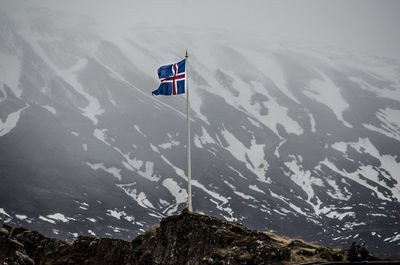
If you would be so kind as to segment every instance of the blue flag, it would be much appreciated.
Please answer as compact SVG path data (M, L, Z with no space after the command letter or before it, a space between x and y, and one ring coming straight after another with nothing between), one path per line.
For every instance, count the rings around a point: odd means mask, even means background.
M185 93L185 83L186 79L185 70L185 59L175 64L166 65L162 66L158 69L158 75L161 83L157 90L152 91L152 95L174 95L181 94Z

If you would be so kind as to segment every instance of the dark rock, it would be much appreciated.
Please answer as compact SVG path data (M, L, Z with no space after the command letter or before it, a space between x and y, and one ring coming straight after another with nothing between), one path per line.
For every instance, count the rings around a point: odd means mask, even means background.
M72 244L61 240L47 238L37 232L21 228L3 227L0 233L0 263L27 265L40 264L65 265L72 264L94 264L98 265L119 264L141 265L154 264L170 265L177 264L229 264L233 265L240 264L254 265L271 264L291 264L292 251L297 251L296 255L309 256L318 255L321 260L340 260L344 257L339 253L327 248L317 248L315 253L308 250L297 250L304 245L310 249L310 245L298 240L293 240L287 245L271 236L259 231L250 230L239 224L225 221L215 218L194 213L184 210L180 215L167 217L162 220L159 226L154 226L144 234L137 237L132 242L116 239L79 236Z
M3 224L2 227L2 228L6 230L10 233L11 233L12 229L12 227L11 226L7 224Z
M331 258L333 261L342 261L343 259L343 255L336 253L332 253Z
M315 255L315 253L311 251L303 249L300 250L295 253L298 255L306 256L310 257Z
M317 255L322 259L329 261L342 261L344 258L344 251L336 252L331 249L322 247L317 249L316 248L315 254L319 254Z
M13 228L11 232L11 237L14 237L26 231L27 231L29 230L21 227L17 227L19 228Z
M210 217L184 211L181 215L168 217L162 220L155 241L156 243L152 252L155 264L185 264L188 260L192 263L196 261L200 261L207 265L212 261L215 265L217 260L221 260L228 264L263 264L268 261L279 261L290 260L290 250L286 247L282 247L273 242L270 237L260 232L252 231L239 224L220 220Z
M309 244L306 243L300 240L296 239L294 240L293 240L287 245L292 248L295 247L310 248L315 248Z

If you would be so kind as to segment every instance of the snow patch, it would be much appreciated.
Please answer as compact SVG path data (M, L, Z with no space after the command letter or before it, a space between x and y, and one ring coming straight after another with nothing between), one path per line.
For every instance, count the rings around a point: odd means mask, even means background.
M151 144L150 145L151 149L155 152L160 154L160 152L157 147Z
M328 183L333 189L334 190L327 190L327 194L332 198L340 200L347 201L351 198L351 194L347 192L342 192L337 184L335 180L327 178L326 179L326 180Z
M247 118L252 124L253 125L258 128L263 128L263 126L257 121L250 117L247 117Z
M337 142L333 144L332 143L331 147L343 153L346 153L347 151L347 143L343 142Z
M55 220L49 219L43 216L39 216L39 220L40 219L47 222L54 224L57 222L53 221Z
M316 214L319 209L319 204L314 204L311 200L315 197L313 186L321 186L321 180L316 178L311 175L311 171L307 170L304 170L302 166L299 162L302 162L302 157L298 155L296 159L294 155L288 155L293 158L293 161L283 163L290 169L293 174L290 174L290 179L304 191L307 195L307 201L313 208Z
M25 215L16 214L15 217L20 220L24 220L27 219L27 216Z
M385 242L389 242L390 243L395 242L400 240L400 234L397 234L393 236L388 238L384 239Z
M175 146L179 146L180 142L175 140L168 132L168 140L170 140L166 143L158 145L161 148L165 150L166 149L170 149Z
M186 181L187 181L187 178L185 174L184 170L181 170L183 169L177 167L170 162L165 156L161 155L161 158L170 166L174 169L177 175Z
M45 105L41 107L47 110L53 114L56 115L57 113L55 108L48 105Z
M254 138L251 141L251 146L248 148L237 139L232 133L225 129L222 129L221 133L227 142L229 146L223 147L227 150L238 160L243 162L249 170L255 174L258 180L262 182L267 183L266 173L268 169L269 165L265 158L264 150L265 144L257 144Z
M99 140L103 142L107 145L109 145L106 141L107 137L106 136L106 132L109 130L105 129L95 129L93 134L95 138L96 137Z
M199 182L198 180L192 179L192 187L195 187L200 189L204 192L208 194L211 198L210 197L210 202L214 203L219 210L227 212L230 216L224 216L225 219L230 220L235 220L237 219L233 217L233 210L229 207L224 207L224 205L228 204L229 200L225 197L221 195L216 192L209 189ZM184 171L176 167L173 167L177 170L183 172ZM186 179L184 176L183 174L183 178ZM179 175L182 177L182 175L178 174Z
M134 127L137 132L139 132L139 135L140 133L143 137L147 137L141 130L139 126L135 124Z
M205 128L202 125L202 134L201 136L195 135L194 138L194 142L195 146L199 148L203 148L204 145L209 144L216 144L216 143L213 138L209 135Z
M381 164L380 168L375 168L369 165L365 166L363 165L357 170L351 174L352 179L372 190L378 192L377 195L381 198L386 196L382 193L375 187L367 183L367 181L360 179L359 174L361 174L369 180L376 183L380 186L382 186L386 189L390 190L393 196L400 202L400 175L397 173L400 172L400 164L396 161L397 157L389 154L385 155L381 155L377 148L372 144L369 138L359 138L357 142L348 142L350 143L338 142L331 146L337 150L346 153L348 145L350 146L362 154L369 154L379 160ZM393 186L386 185L386 182L379 180L379 172L381 175L394 182ZM325 159L326 164L330 164L333 168L337 168L330 162ZM391 175L387 177L386 171ZM342 174L350 174L346 172L342 172Z
M376 87L370 84L364 80L358 77L350 77L349 79L354 82L358 84L361 88L372 92L380 97L387 98L391 100L395 100L400 101L400 89L392 89L385 87Z
M316 123L313 115L309 112L307 112L308 115L310 119L311 131L311 132L315 133L316 131Z
M106 213L107 211L107 215L111 216L119 220L121 219L121 216L125 216L127 214L123 211L117 211L117 209L113 209L115 210L107 210Z
M378 118L382 123L380 127L376 127L370 124L363 124L364 127L368 129L385 135L389 137L397 140L400 141L400 110L391 109L389 108L384 108L386 109L381 109L377 112L377 116Z
M249 180L244 176L242 175L244 174L242 174L237 170L231 166L229 165L227 165L228 167L229 168L238 174L238 176L242 178L242 179Z
M245 194L242 192L237 191L237 188L226 180L223 182L230 187L234 193L235 194L242 198L246 200L251 200L256 201L256 199L252 196Z
M268 101L266 102L264 107L268 108L268 115L261 114L262 103L252 105L248 103L251 101L249 96L248 102L243 102L242 107L248 107L248 111L256 117L258 121L262 123L275 132L275 134L279 136L279 134L276 128L278 124L283 125L286 131L293 134L299 135L303 134L303 130L301 126L294 120L288 116L288 108L285 107L277 102L277 100L269 94L262 84L256 82L252 82L255 92L259 93L268 97ZM241 89L241 97L246 89Z
M336 211L330 210L325 216L332 219L337 219L341 221L346 217L351 217L355 218L355 216L356 216L354 212L345 212L341 213Z
M259 188L257 187L259 186L253 185L249 185L249 188L255 191L265 194L266 193Z
M75 201L78 205L79 203L79 209L86 210L88 210L89 204L88 204L84 202Z
M104 110L102 109L98 99L92 96L85 91L83 86L78 82L76 74L77 72L85 67L88 61L87 59L81 59L73 66L69 69L65 70L59 70L59 75L68 83L74 88L74 90L80 94L88 100L88 105L81 109L83 115L90 119L93 123L95 125L99 122L96 116L98 116L104 113Z
M332 170L336 172L342 176L348 178L373 191L380 199L385 200L391 201L391 199L387 198L383 193L379 191L378 187L374 186L373 186L366 180L361 177L361 175L370 180L376 183L377 181L379 182L378 176L379 174L373 167L369 165L367 166L363 166L357 170L353 172L341 171L343 170L338 169L335 164L331 162L326 158L324 158L326 159L319 163L322 164L326 166Z
M137 183L132 183L130 184L118 184L117 186L122 189L125 193L133 199L142 207L148 209L153 209L155 208L152 203L148 200L145 193L143 192L138 192L136 188L134 188L136 184Z
M94 170L102 169L103 170L114 176L116 179L121 180L122 178L120 173L121 171L121 169L114 167L106 168L103 163L99 163L93 164L89 162L86 162L87 166L88 165Z
M330 109L331 109L338 119L338 120L342 121L344 125L350 128L353 128L353 126L344 120L342 115L345 110L349 108L348 104L342 96L341 93L341 89L335 85L333 81L321 71L315 70L320 74L323 79L317 79L311 80L307 88L303 92L305 95L314 100L320 102L325 105Z
M48 218L59 221L66 223L70 221L62 214L60 213L54 213L56 214L52 214L45 216Z
M166 178L168 179L163 180L162 184L170 193L175 199L175 204L171 207L173 208L169 208L166 210L166 214L170 214L174 213L178 210L178 206L183 203L186 203L188 196L186 190L181 188L177 182L171 178Z
M271 196L276 198L282 201L286 204L296 212L300 214L301 215L306 215L304 211L299 207L290 202L288 199L283 196L276 194L270 190ZM281 208L281 211L283 211L287 213L291 212L285 209Z
M1 118L0 119L0 137L5 135L15 128L18 122L22 111L24 111L29 106L25 106L17 111L9 114L8 115L4 122L3 122Z
M0 208L0 214L2 214L8 217L12 217L3 209L5 208Z
M367 216L372 216L379 217L377 216L382 217L389 217L385 214L377 213L367 213Z
M133 221L135 220L135 217L127 215L126 216L125 214L124 219L129 222L134 223Z
M287 140L284 140L280 142L276 148L274 152L274 155L279 158L280 158L279 150L281 146L287 142Z
M156 182L161 178L161 177L155 174L154 171L153 166L154 168L154 163L152 162L146 161L144 164L144 170L141 170L142 166L138 167L136 167L137 173L141 176L151 181ZM135 160L129 160L129 163L131 166L137 163L143 164L143 161L134 159Z
M217 208L228 213L232 216L233 214L233 212L231 208L227 207L221 207L224 205L228 203L229 202L228 198L225 197L221 195L214 191L212 191L207 188L202 184L199 181L192 179L192 185L202 190L213 198L209 200L215 204L216 204ZM212 199L215 199L221 202L222 203L219 203Z

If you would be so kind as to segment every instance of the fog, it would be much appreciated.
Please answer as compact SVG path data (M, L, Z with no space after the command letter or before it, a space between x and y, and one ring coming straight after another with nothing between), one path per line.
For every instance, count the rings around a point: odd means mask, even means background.
M20 1L0 0L1 9L11 13L11 7L25 7L33 4L73 14L83 14L95 18L98 22L112 30L117 30L128 27L147 27L160 26L179 29L184 28L209 28L229 30L241 32L259 32L281 37L286 40L301 40L317 45L329 45L400 60L400 36L399 32L400 20L400 1L394 0L306 0L300 1L278 0L252 0L248 1L228 0L204 0L200 1L190 0L175 0L167 1L155 0L139 1L119 0L115 1L97 0L72 0L68 1L56 0L30 0Z
M59 0L32 0L26 2L34 2L53 9L63 10L67 12L86 14L96 18L100 22L116 29L126 26L162 26L176 28L214 28L250 32L259 32L281 36L286 39L307 41L319 45L331 44L335 46L356 50L386 57L400 59L400 36L399 32L400 22L400 1L394 0L330 0L326 1L314 0L294 1L284 0L274 1L256 0L244 1L221 0L217 1L209 0L196 1L192 0L184 0L162 1L158 0L140 1L119 0L115 1L98 0L94 1L82 0L63 1Z

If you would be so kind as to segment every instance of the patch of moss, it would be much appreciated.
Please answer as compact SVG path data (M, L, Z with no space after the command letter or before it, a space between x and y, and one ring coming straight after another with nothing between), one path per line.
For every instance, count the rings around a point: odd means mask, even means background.
M32 265L36 264L35 263L33 259L32 259L28 256L18 251L15 251L15 255L19 258L22 263L23 261L23 264Z
M24 245L18 241L14 239L13 240L12 238L8 240L15 245L20 246L18 247L24 248Z
M244 260L250 260L252 259L254 255L248 252L246 252L242 254L239 256L239 259L243 261Z
M224 257L232 250L229 248L223 248L225 249L220 248L218 249L214 252L218 254L222 257Z
M9 231L6 229L2 227L1 229L0 227L0 235L5 236L3 237L8 237L9 235Z

